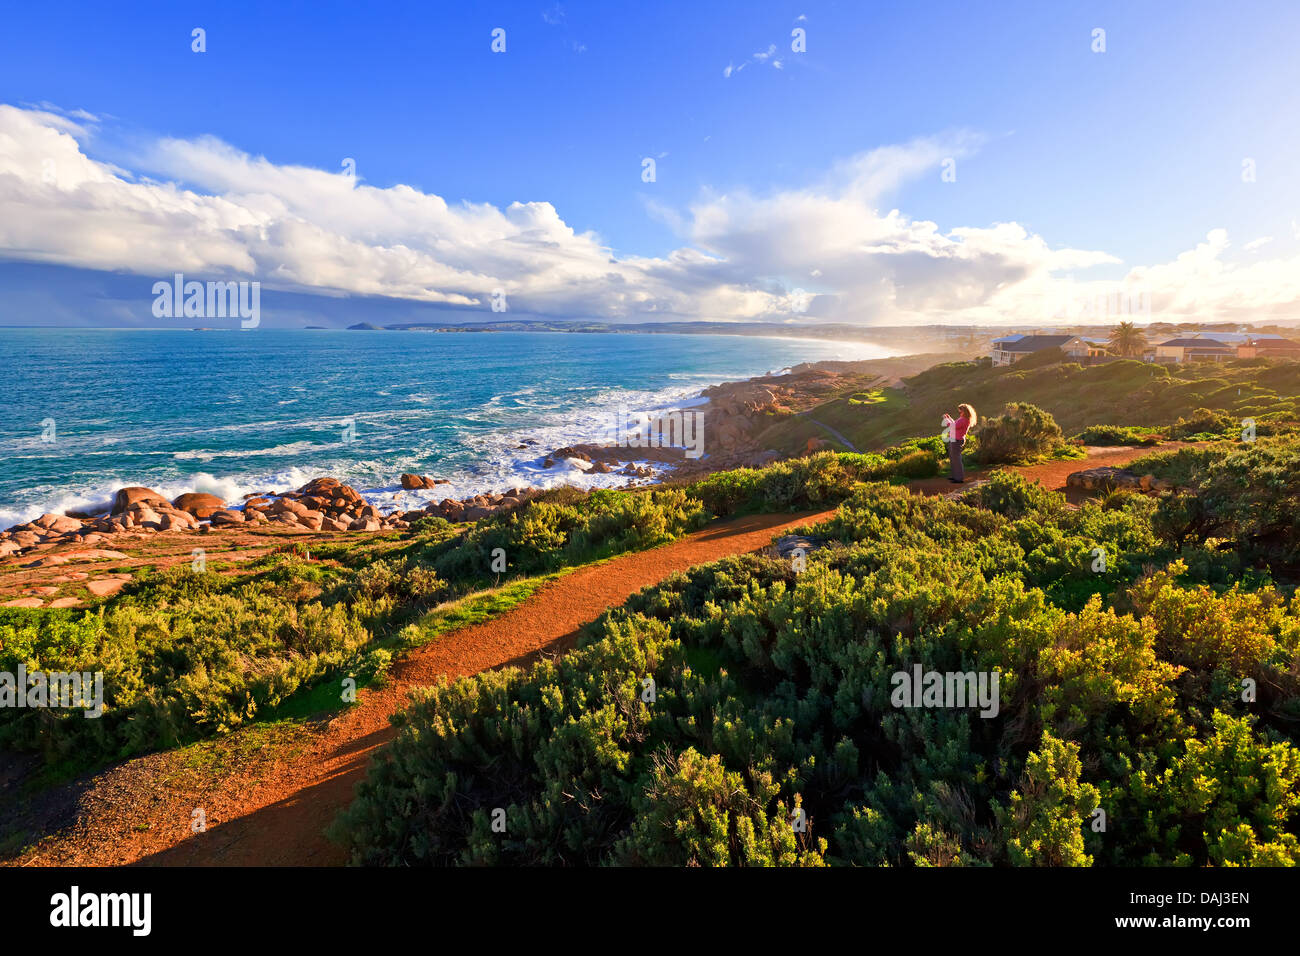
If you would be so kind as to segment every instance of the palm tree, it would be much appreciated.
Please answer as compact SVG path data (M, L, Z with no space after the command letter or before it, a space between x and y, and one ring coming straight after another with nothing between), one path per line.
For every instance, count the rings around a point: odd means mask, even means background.
M1112 352L1122 357L1141 357L1147 344L1144 333L1132 322L1125 321L1120 323L1109 333L1109 346Z

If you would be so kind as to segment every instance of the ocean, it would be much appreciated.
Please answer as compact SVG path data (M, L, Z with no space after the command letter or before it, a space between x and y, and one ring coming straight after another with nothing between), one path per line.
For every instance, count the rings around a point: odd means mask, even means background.
M234 503L246 493L292 489L315 477L328 474L354 486L383 511L521 486L616 486L628 480L619 474L588 474L573 466L541 467L546 453L564 444L612 440L617 412L687 407L707 385L759 375L811 360L876 358L894 353L875 345L805 339L704 335L514 332L485 333L377 332L330 330L140 330L0 328L0 368L4 368L3 413L0 417L0 529L40 515L106 503L118 487L143 484L171 497L186 491L207 491ZM397 480L404 471L451 480L435 490L403 492Z

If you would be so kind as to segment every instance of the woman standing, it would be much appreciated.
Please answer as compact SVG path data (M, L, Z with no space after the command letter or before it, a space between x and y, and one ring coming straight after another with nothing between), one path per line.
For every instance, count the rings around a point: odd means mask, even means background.
M970 404L960 404L959 409L959 416L955 421L945 412L943 422L948 448L951 468L950 481L954 483L964 483L965 479L962 457L966 436L970 428L977 423L977 414Z

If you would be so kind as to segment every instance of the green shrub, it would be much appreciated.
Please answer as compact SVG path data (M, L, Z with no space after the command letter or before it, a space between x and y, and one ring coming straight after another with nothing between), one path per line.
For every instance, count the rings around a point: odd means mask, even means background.
M882 454L887 458L894 461L913 455L916 451L925 451L932 457L936 459L945 459L948 454L947 445L941 436L937 435L922 438L912 439L884 450Z
M1078 745L1060 740L1045 729L1041 749L1028 756L1021 785L1011 794L1009 805L1001 814L1010 861L1015 866L1089 866L1092 861L1086 852L1079 821L1090 817L1093 810L1099 806L1100 794L1096 787L1080 782L1082 771Z
M1213 440L1234 435L1239 431L1240 422L1232 416L1216 412L1206 408L1198 408L1189 416L1179 418L1168 430L1169 437L1176 440L1189 440L1194 441Z
M452 530L453 526L450 521L440 516L430 515L424 515L412 521L409 530L416 535L444 535Z
M1065 442L1063 433L1050 414L1031 404L1018 402L1008 404L1001 415L982 420L978 426L980 443L976 459L984 465L1022 462L1048 455L1058 450Z
M103 672L104 712L98 719L86 719L80 712L0 708L0 743L18 749L42 750L50 760L112 758L169 746L203 735L228 732L324 677L349 671L373 637L350 607L312 602L299 606L266 593L255 585L195 596L154 587L154 606L128 601L104 610L84 612L32 611L0 614L0 671L14 672L21 663L28 671Z
M1093 425L1084 430L1074 438L1085 445L1094 446L1104 446L1125 445L1146 446L1157 445L1160 441L1160 435L1151 429L1133 426Z
M940 462L931 451L924 449L919 449L900 458L895 462L894 471L897 476L906 479L923 479L937 476L940 472Z
M745 469L716 473L685 487L691 498L699 501L713 515L722 516L753 511L798 510L832 506L848 497L857 483L888 478L894 474L896 463L883 455L822 451L807 457L779 462L762 469Z
M1202 449L1184 449L1171 456L1155 456L1144 464L1159 477L1166 477L1192 489L1193 493L1167 497L1162 504L1156 520L1163 535L1180 543L1191 541L1203 544L1213 538L1229 538L1248 560L1263 558L1290 562L1300 559L1300 441L1291 436Z
M662 488L647 492L600 490L575 495L545 494L505 514L492 516L476 523L465 535L422 551L421 558L430 561L441 576L452 581L491 581L494 555L499 548L505 555L507 570L510 575L545 573L610 554L653 547L702 525L707 518L704 505L681 488Z
M1022 517L1032 512L1055 516L1059 515L1066 509L1066 500L1061 494L1045 489L1042 485L1026 481L1018 475L1006 472L994 472L987 480L965 492L961 500L971 505L1014 519Z

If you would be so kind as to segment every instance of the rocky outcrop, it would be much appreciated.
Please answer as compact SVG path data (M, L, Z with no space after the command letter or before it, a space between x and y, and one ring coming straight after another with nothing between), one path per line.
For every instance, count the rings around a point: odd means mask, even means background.
M514 489L508 492L500 494L482 494L460 501L445 499L437 503L430 503L424 510L424 514L441 517L453 522L477 520L517 508L540 493L537 489Z
M116 515L127 511L130 506L136 503L142 503L151 506L160 506L171 507L171 503L157 492L151 489L140 486L129 486L121 489L116 493L110 514Z
M821 538L799 535L784 535L773 542L772 549L776 556L784 560L790 560L797 556L805 556L825 546L825 540Z
M34 520L31 524L52 533L65 534L69 532L76 532L81 530L82 524L80 520L66 516L47 513Z
M172 503L175 508L187 512L200 519L207 519L216 511L225 507L225 502L215 495L202 493L186 493L177 497Z
M1118 489L1127 489L1143 492L1159 492L1177 489L1177 485L1166 479L1159 479L1149 474L1140 474L1130 469L1110 467L1098 467L1071 473L1066 480L1066 487L1082 490L1105 492Z
M447 479L436 479L425 476L421 476L409 473L405 473L400 476L400 483L402 488L408 490L413 490L430 489L442 484L448 484L451 482Z
M82 517L48 514L0 533L0 558L22 557L67 543L95 544L115 535L141 536L158 533L210 533L272 525L279 525L306 531L403 530L409 527L410 517L396 514L383 515L354 489L331 477L317 478L293 492L246 495L242 509L229 505L216 496L197 492L182 494L171 503L151 489L135 486L118 490L109 513ZM60 555L50 555L40 559L53 564L66 560Z

